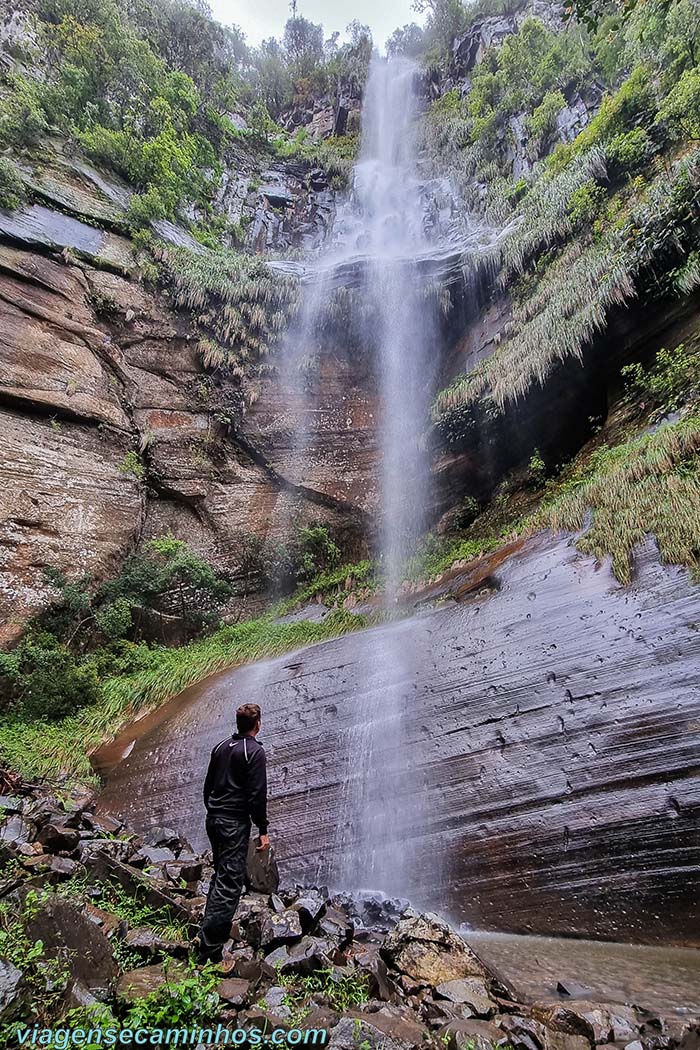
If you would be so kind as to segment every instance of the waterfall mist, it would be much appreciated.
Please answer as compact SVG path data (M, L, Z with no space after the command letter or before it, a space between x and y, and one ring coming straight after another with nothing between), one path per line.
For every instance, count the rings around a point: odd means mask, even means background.
M415 131L417 112L417 69L406 59L373 60L364 99L360 156L354 171L351 195L337 216L333 243L306 282L300 312L284 343L280 375L287 403L296 421L291 478L303 484L311 447L310 426L314 405L301 370L318 367L325 340L344 338L370 357L379 388L381 415L378 425L379 459L377 474L378 557L388 612L394 607L405 563L426 527L426 509L429 504L429 470L425 439L433 380L439 287L417 263L430 255L429 231L434 225L434 200L418 176ZM426 790L420 771L414 766L407 731L411 717L416 675L410 633L395 625L368 637L361 676L365 688L355 698L352 728L346 733L343 795L333 868L324 874L330 882L349 890L370 889L393 895L411 895L417 836L425 825L422 812Z

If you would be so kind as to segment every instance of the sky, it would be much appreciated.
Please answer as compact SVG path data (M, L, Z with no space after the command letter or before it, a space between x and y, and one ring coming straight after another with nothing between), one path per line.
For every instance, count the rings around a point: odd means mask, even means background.
M323 24L326 36L337 30L343 34L346 25L354 19L370 26L375 44L383 50L386 39L397 27L413 21L421 22L422 18L411 9L411 0L298 0L297 12L314 22ZM244 30L249 45L258 45L265 37L280 36L290 12L288 0L209 0L214 17L224 25L237 24Z

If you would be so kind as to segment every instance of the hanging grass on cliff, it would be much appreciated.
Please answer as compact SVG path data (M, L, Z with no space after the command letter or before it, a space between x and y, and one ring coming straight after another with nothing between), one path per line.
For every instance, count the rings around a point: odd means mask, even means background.
M584 472L571 480L555 498L530 520L529 531L546 528L556 531L576 532L583 529L590 511L592 519L578 543L579 549L602 560L610 557L615 575L625 585L632 580L633 549L650 535L656 540L662 563L688 566L696 575L700 569L700 417L696 415L614 447L603 446L591 458Z
M273 271L263 260L232 250L209 250L193 251L187 248L159 245L153 249L162 269L162 274L171 289L175 305L193 312L200 326L214 335L220 346L208 339L203 341L202 351L208 367L242 363L265 354L272 347L288 324L296 308L297 300L297 282L294 277Z

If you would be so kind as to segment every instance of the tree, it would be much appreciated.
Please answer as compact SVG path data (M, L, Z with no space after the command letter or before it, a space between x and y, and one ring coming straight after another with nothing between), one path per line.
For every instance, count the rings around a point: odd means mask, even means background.
M300 15L289 19L285 25L283 37L283 47L291 67L293 76L297 78L308 78L324 60L323 39L323 27L319 24L315 24Z
M422 53L425 46L425 31L415 23L411 23L396 29L386 41L386 50L388 56L404 56L417 59Z
M255 93L266 105L271 115L275 118L292 98L292 79L281 46L275 38L270 38L263 41L253 58L255 69Z
M468 17L467 10L460 0L414 0L413 9L419 13L427 13L427 18L425 32L428 44L442 55L450 52L455 38L466 28Z

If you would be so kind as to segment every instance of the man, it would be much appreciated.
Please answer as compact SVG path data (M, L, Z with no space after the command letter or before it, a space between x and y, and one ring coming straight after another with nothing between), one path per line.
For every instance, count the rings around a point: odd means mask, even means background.
M197 961L222 961L222 948L229 937L231 924L244 886L248 848L252 820L259 829L258 851L269 848L267 809L266 757L263 747L257 740L261 722L260 707L256 704L244 704L236 712L237 732L217 745L212 752L203 790L206 812L206 828L212 849L214 869L205 911L198 935Z

